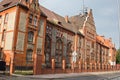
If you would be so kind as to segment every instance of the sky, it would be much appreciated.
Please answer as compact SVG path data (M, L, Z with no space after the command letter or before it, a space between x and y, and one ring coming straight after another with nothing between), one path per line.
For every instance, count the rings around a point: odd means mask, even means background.
M89 8L92 9L95 23L96 27L97 34L104 36L106 37L104 38L110 38L111 36L112 40L112 41L115 45L118 50L119 46L119 33L120 29L119 31L118 20L118 4L117 0L84 0L84 6ZM73 16L81 13L82 8L83 4L83 0L39 0L39 3L43 6L50 10L51 10L56 13L64 17L64 16L68 15L69 16ZM120 3L120 0L119 1Z

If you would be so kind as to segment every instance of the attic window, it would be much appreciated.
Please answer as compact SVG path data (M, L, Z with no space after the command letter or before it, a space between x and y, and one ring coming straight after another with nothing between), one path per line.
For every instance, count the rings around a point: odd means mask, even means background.
M25 0L27 4L29 1L29 0Z
M61 24L61 22L59 20L55 19L53 19L54 23L57 24Z
M61 24L60 20L59 22L58 20L58 24Z
M3 4L3 7L8 7L9 6L11 2L5 4Z

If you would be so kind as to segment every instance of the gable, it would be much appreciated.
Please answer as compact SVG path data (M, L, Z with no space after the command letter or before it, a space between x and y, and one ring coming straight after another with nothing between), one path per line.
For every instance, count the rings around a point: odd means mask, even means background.
M39 6L38 0L32 0L32 2L30 4L30 8L35 11L38 10L36 11L40 11Z
M91 8L88 12L88 13L85 24L86 26L87 27L88 27L96 31L95 23L94 20Z

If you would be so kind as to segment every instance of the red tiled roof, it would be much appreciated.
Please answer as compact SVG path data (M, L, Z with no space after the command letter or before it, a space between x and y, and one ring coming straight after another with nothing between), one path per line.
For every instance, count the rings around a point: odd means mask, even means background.
M54 22L54 20L58 20L61 24L56 24L64 28L73 32L77 32L78 29L77 28L75 25L69 22L66 22L64 17L61 16L57 14L52 11L49 10L42 6L40 6L41 11L47 16L47 20L51 22Z
M80 15L76 15L69 18L70 21L79 29L83 28L83 25L86 18L86 15L78 14Z
M96 38L96 41L101 44L107 47L112 48L110 47L114 48L115 47L111 40L110 39L106 39L103 37L98 35Z
M19 0L2 0L0 3L0 11L1 11L15 5L19 3ZM6 6L5 7L5 5L6 5Z
M62 24L56 24L59 25L61 27L62 27L75 33L77 33L77 32L80 26L81 28L84 22L84 17L78 15L76 16L71 17L68 19L72 22L66 22L64 17L61 16L45 8L41 6L40 7L40 8L43 14L47 16L48 21L52 22L56 22L54 21L56 20ZM2 11L9 8L18 4L23 4L19 1L21 0L4 0L0 2L0 11ZM73 24L76 22L78 24ZM5 6L6 5L8 6Z

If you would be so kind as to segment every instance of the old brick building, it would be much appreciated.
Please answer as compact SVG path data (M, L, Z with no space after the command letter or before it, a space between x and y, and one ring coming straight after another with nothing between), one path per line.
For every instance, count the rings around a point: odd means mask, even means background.
M93 10L89 9L85 12L81 14L70 17L67 16L63 17L39 5L38 0L2 0L0 3L0 58L5 61L6 61L6 65L10 67L10 73L11 73L19 67L24 68L26 66L33 69L34 74L53 73L73 72L90 71L96 71L107 70L111 68L111 66L115 65L116 50L114 45L113 44L111 39L105 39L104 37L100 36L97 34L93 16L92 11Z

